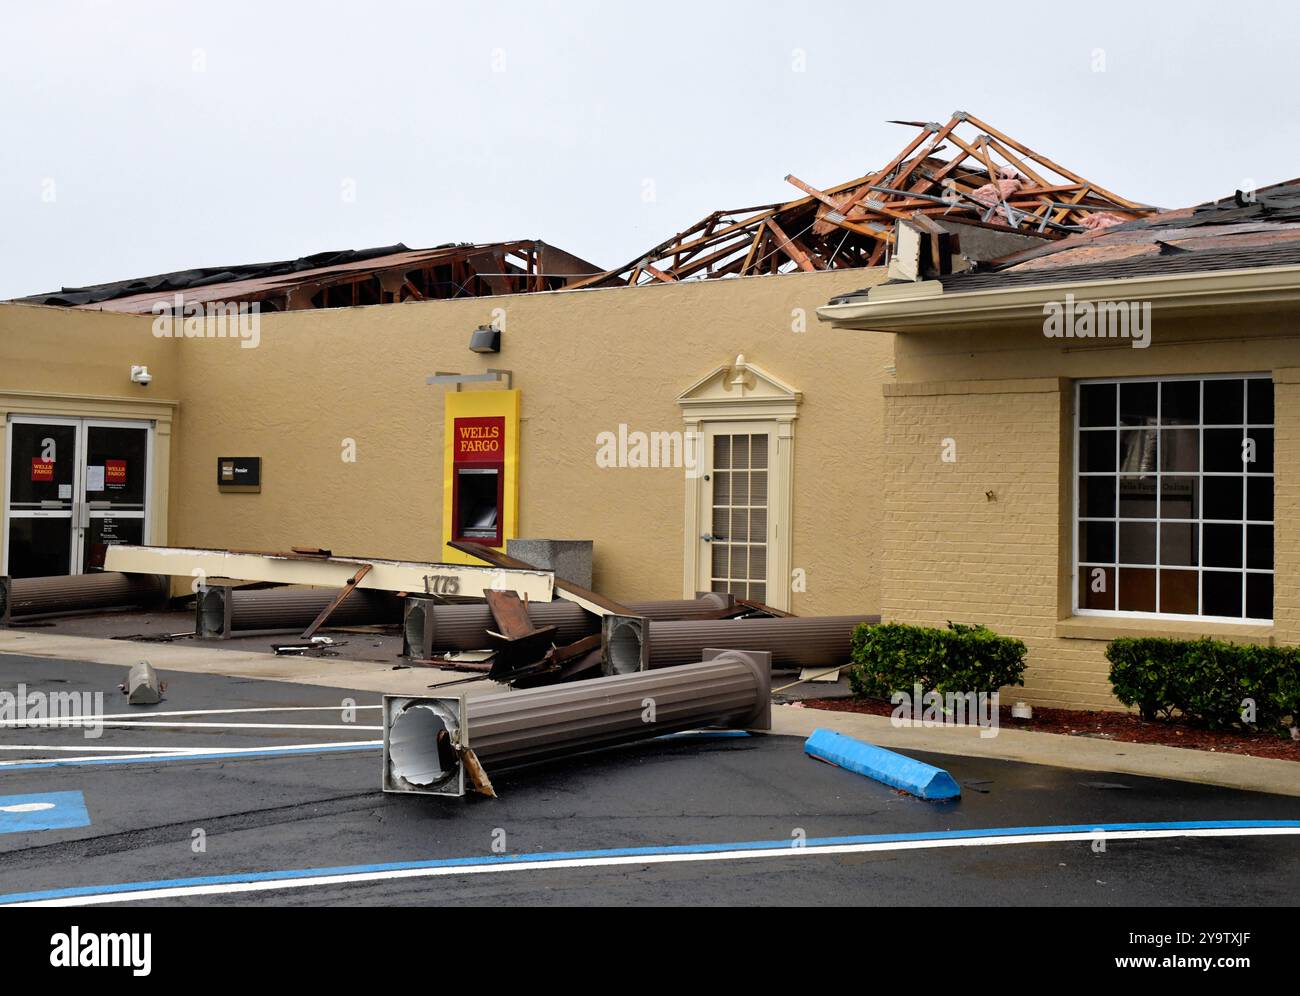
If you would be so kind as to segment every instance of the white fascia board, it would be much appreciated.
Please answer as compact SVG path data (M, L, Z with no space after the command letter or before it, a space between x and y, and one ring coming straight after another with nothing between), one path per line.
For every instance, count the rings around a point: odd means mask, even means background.
M818 308L818 318L838 328L892 332L925 332L1043 320L1043 305L1061 301L1068 292L1078 301L1149 301L1155 309L1163 311L1193 310L1201 312L1215 308L1272 307L1300 305L1300 265L1080 282L1061 282L946 294L937 280L905 285L907 293L877 296L876 291L893 288L874 288L866 298Z
M224 550L115 545L106 551L105 571L213 578L343 588L361 566L370 565L372 569L356 584L359 589L481 597L483 590L512 590L531 601L551 601L554 591L554 575L550 571L501 569L489 566L395 561L382 559L343 557L318 558L271 554L243 553Z

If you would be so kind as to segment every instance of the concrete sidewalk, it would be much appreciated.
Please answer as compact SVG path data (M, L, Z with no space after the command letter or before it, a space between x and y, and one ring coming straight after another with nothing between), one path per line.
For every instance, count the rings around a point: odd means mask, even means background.
M196 646L182 641L163 643L92 638L0 628L0 652L55 659L81 660L127 667L147 659L156 669L280 681L392 694L424 694L430 685L461 681L455 693L474 694L501 689L494 683L481 680L466 682L469 673L426 667L398 667L391 663L351 660L341 657L301 657Z
M1017 761L1048 766L1156 777L1300 797L1300 762L1006 729L984 739L977 727L927 728L907 725L895 726L889 717L779 705L773 707L773 734L804 737L820 726L888 748ZM156 644L0 629L0 653L111 664L126 668L143 659L161 670L262 679L380 693L425 694L430 686L465 679L465 673L419 667L396 669L390 664L333 658L277 657L271 654L207 648L179 643ZM455 685L455 694L475 695L502 690L497 684L479 680Z

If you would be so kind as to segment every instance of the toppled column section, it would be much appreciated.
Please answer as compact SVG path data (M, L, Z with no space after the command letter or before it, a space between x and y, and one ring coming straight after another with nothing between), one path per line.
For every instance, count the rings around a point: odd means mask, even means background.
M770 728L770 661L767 654L732 650L708 650L709 659L676 667L470 698L384 695L383 791L460 796L470 787L493 795L488 776L503 769L706 726L765 730Z
M413 596L406 600L404 619L404 655L424 659L445 652L483 649L490 645L486 633L495 628L490 608L485 603L441 604L429 598ZM574 643L586 636L600 632L600 619L572 601L559 599L547 602L529 601L526 609L535 627L557 626L555 641L560 646ZM638 615L653 619L671 620L716 618L733 609L735 604L731 595L708 593L694 599L636 602L627 607Z
M772 666L779 669L847 665L850 659L852 635L858 625L879 623L879 615L836 616L676 621L651 620L638 616L606 616L603 621L604 674L619 674L674 666L698 659L703 648L722 646L736 649L770 651Z
M165 604L170 594L170 580L166 575L93 572L79 575L20 578L0 577L0 622L5 623L50 616L78 614L125 608L153 608Z
M319 588L239 589L227 586L201 586L196 597L195 632L201 638L226 639L238 634L302 631L338 596L339 589ZM390 592L354 588L330 615L329 626L397 623L401 620L402 602L399 596Z

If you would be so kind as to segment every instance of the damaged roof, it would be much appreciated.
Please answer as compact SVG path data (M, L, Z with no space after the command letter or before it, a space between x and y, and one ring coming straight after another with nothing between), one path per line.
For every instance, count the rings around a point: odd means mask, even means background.
M1097 232L1078 235L999 259L969 272L941 278L947 292L1064 281L1080 281L1300 264L1300 180L1291 180L1252 192L1236 191L1232 196L1193 207L1168 211Z
M128 313L147 313L173 306L177 294L187 303L224 302L259 302L264 310L275 311L506 294L560 289L574 279L600 271L597 266L537 239L512 242L477 244L453 243L415 251L402 244L368 249L323 252L293 260L185 270L19 298L18 302Z
M611 287L805 271L870 267L884 263L896 244L898 222L920 217L985 229L984 241L1012 236L1021 240L1058 240L1147 217L1158 209L1126 199L1075 173L966 112L955 111L947 122L894 121L919 131L884 166L822 190L791 174L784 179L801 193L793 200L713 213L615 270L606 270L538 240L483 244L449 244L414 251L402 244L363 250L321 253L294 260L188 270L25 297L20 302L132 313L155 313L174 304L177 294L188 304L258 302L264 311L291 310L570 289Z
M938 277L945 295L1006 288L1294 265L1300 265L1300 178L1250 192L1236 191L1232 196L1190 207L1166 211L1097 231L1082 233L975 265L971 270ZM869 287L837 298L832 304L865 299L871 291Z
M784 178L805 195L790 201L712 213L621 267L576 282L572 286L617 286L774 273L880 266L895 243L897 222L921 215L1047 239L1060 239L1076 232L1097 230L1155 213L1156 208L1125 199L1069 170L967 112L955 111L947 122L891 121L920 130L883 168L821 190L790 174Z

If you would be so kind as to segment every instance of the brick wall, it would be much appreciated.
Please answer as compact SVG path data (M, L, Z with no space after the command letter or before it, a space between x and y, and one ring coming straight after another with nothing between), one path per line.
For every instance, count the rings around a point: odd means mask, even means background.
M1300 451L1300 368L1280 368L1273 371L1275 432L1274 529L1275 582L1274 597L1274 643L1293 644L1300 642L1300 563L1300 469L1294 455Z
M1025 688L1008 694L1035 704L1071 708L1123 708L1111 694L1104 651L1108 639L1121 635L1212 636L1219 639L1280 644L1300 643L1300 587L1295 582L1300 566L1300 468L1291 457L1300 447L1300 367L1273 368L1275 387L1275 618L1273 626L1229 626L1164 620L1072 618L1072 380L1044 377L1004 380L903 383L885 385L882 613L887 620L942 627L949 621L979 623L1024 640L1029 649ZM1268 369L1259 359L1238 369ZM946 445L956 459L943 460Z
M885 386L885 436L883 614L887 620L942 627L948 620L981 624L1024 640L1030 649L1025 689L1011 694L1037 704L1078 708L1115 708L1099 641L1056 638L1059 617L1063 547L1061 527L1069 485L1062 430L1070 416L1069 383L1052 378Z

